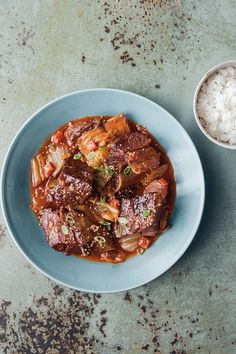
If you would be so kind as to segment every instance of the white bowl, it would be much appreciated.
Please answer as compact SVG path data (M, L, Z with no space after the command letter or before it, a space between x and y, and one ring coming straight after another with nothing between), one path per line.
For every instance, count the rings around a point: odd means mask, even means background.
M214 138L206 131L204 127L203 127L198 115L197 109L197 103L199 92L204 82L206 82L209 77L213 74L214 74L219 70L228 67L236 67L236 60L228 60L230 61L223 62L215 66L206 73L202 78L198 84L194 95L193 104L193 109L195 118L197 123L199 127L206 137L212 141L213 142L222 147L230 149L236 149L236 144L232 145L232 144L222 142Z

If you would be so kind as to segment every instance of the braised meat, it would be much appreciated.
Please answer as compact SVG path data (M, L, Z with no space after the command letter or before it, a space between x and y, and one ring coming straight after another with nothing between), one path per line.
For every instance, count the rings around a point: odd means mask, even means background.
M131 234L138 232L145 235L153 236L157 233L160 219L162 215L166 202L165 198L163 198L157 193L144 193L144 194L128 199L122 199L121 204L121 210L120 217L121 223L118 221L116 225L116 234L118 238L120 235Z
M150 144L151 140L149 137L136 131L137 132L132 132L129 134L122 136L116 144L117 151L118 150L120 150L124 152L133 151L145 148L146 147Z
M148 147L140 150L132 151L133 152L128 152L128 161L129 165L134 173L138 174L150 170L154 169L158 167L160 163L160 158L161 154L156 152L152 147Z
M118 149L116 144L113 144L110 150L109 156L108 157L106 161L106 163L110 166L114 167L114 169L118 171L122 169L121 168L127 165L128 161L128 157L124 150Z
M50 190L46 198L49 207L55 208L72 204L84 203L87 198L92 194L93 170L85 163L79 160L74 160L72 157L65 160L64 165L59 175L57 184Z
M75 123L71 123L69 124L67 129L64 134L67 140L68 145L71 146L76 143L77 139L83 135L86 132L92 129L98 128L101 123L101 119L100 119L97 117L96 117L86 121L81 122L79 121Z
M131 133L121 136L119 140L114 143L111 147L109 156L107 160L107 163L112 166L117 170L121 170L123 168L122 167L126 166L129 160L129 157L128 152L134 151L137 150L142 149L149 145L151 140L147 136L142 134L138 132L131 132Z
M140 182L144 179L145 175L143 172L136 174L136 173L129 175L124 175L124 173L120 173L115 176L112 182L113 182L112 186L113 190L113 193L115 193L119 191L127 188L133 186L138 187L139 183Z
M148 185L147 186L145 189L145 192L148 193L156 193L163 199L165 199L167 197L168 189L168 184L165 179L161 179L159 180L155 180Z
M44 231L48 244L56 251L63 252L67 255L73 254L93 260L114 263L122 262L131 255L141 254L155 241L158 236L169 228L169 220L173 210L175 195L175 183L172 166L164 150L145 128L127 119L124 114L121 113L111 117L102 116L90 117L70 122L59 129L51 135L31 161L31 187L32 207Z
M44 209L40 216L40 222L46 235L49 246L60 252L65 252L66 254L77 253L81 253L81 247L87 246L91 240L90 234L84 234L80 225L78 222L74 223L70 223L67 219L68 212L62 209L60 210Z
M116 250L110 234L105 227L95 225L88 221L83 215L76 212L69 212L64 209L56 210L44 209L40 216L40 222L46 235L49 246L58 251L63 252L68 255L78 253L84 256L88 256L91 252L92 248L96 250L96 253L102 254L100 253Z

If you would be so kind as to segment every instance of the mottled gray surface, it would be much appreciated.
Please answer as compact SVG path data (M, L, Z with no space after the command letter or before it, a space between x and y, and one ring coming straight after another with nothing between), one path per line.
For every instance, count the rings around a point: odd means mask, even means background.
M181 8L176 0L90 0L85 1L59 0L24 0L0 0L0 108L0 165L11 140L26 118L51 99L74 90L95 87L111 87L125 89L147 96L160 104L174 115L190 134L201 156L206 178L206 205L202 223L194 241L184 256L164 275L143 287L124 293L102 295L90 295L70 290L57 285L32 268L16 248L8 235L2 218L0 218L0 298L1 302L0 325L0 353L88 353L105 354L168 353L231 354L236 353L236 231L236 153L213 145L200 133L193 119L192 100L195 87L202 74L209 68L221 61L235 57L236 45L236 0L181 0Z

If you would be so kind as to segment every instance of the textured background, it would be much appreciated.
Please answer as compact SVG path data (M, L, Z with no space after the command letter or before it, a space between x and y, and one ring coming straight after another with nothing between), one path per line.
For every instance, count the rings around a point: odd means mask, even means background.
M201 134L194 121L192 109L193 92L202 73L218 62L235 57L236 43L236 0L182 0L180 7L177 0L76 0L23 0L0 1L0 161L1 165L9 143L28 116L50 100L73 90L96 87L112 87L130 90L148 97L157 102L173 114L186 129L196 145L202 160L206 178L206 205L201 226L192 244L184 256L164 275L143 287L124 293L100 295L92 295L73 291L57 285L33 269L18 251L8 236L2 217L0 219L0 353L81 353L110 354L165 353L236 354L236 217L236 153L216 146L210 142Z

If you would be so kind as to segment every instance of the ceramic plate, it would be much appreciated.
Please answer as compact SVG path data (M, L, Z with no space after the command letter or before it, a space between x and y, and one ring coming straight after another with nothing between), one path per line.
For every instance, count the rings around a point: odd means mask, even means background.
M32 115L18 133L11 145L6 157L2 173L1 197L4 216L11 235L17 246L28 260L41 272L52 279L68 287L89 292L116 292L136 287L146 283L161 275L175 263L183 254L191 242L198 228L203 211L205 190L202 166L197 152L191 140L185 130L171 115L158 105L143 97L129 92L111 89L92 89L72 93L54 100ZM31 157L35 154L42 143L51 133L63 124L73 119L89 115L113 115L119 112L125 112L129 118L145 126L152 133L165 149L170 158L174 168L177 186L177 198L174 212L171 222L173 227L165 233L141 256L134 257L123 263L115 265L92 262L72 256L66 256L53 250L48 246L42 231L29 207L30 202L29 185L29 169Z

